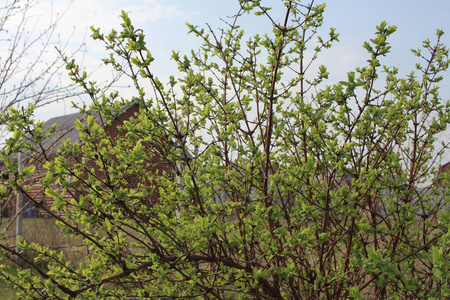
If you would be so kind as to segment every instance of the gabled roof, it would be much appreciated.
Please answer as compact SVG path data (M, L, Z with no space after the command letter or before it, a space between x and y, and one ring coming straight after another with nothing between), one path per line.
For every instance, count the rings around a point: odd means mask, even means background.
M55 133L48 138L42 141L41 145L45 151L49 151L51 152L55 151L62 145L63 141L69 139L74 142L79 140L79 131L75 128L75 124L76 120L80 120L84 123L86 119L86 115L81 113L76 113L68 115L55 117L50 119L45 122L43 126L44 130L49 130L52 126L56 124L56 129Z
M74 113L67 115L54 117L46 121L43 125L43 130L47 131L54 125L56 125L55 133L48 138L41 142L42 149L51 153L55 153L66 140L70 139L71 142L79 141L79 131L76 127L75 124L77 120L80 120L82 124L87 124L87 117L90 115L94 117L99 124L103 124L105 121L100 113L84 114L86 113ZM137 104L132 102L131 104L124 108L121 112L117 114L116 119L125 112L132 107Z

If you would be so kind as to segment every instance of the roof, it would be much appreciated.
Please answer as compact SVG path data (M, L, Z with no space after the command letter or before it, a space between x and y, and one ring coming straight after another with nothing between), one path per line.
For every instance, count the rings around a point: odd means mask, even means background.
M55 133L48 138L42 141L41 145L45 151L55 149L58 149L62 145L63 141L69 139L74 142L79 140L79 131L76 129L75 124L76 120L85 121L87 115L80 113L75 113L68 115L55 117L50 119L45 122L43 126L44 130L49 130L52 126L56 124L56 129Z
M41 144L42 148L46 151L49 151L50 153L55 152L59 149L63 142L69 139L73 142L79 141L79 131L76 127L75 124L77 120L81 120L82 124L87 124L87 118L89 115L84 113L74 113L68 115L53 117L46 121L43 125L43 130L48 131L52 126L56 124L56 128L55 133L48 138L42 141ZM102 123L105 121L100 113L92 113L91 115L95 118L98 123ZM116 117L118 117L126 111L135 105L135 103L131 103L131 104L124 108Z

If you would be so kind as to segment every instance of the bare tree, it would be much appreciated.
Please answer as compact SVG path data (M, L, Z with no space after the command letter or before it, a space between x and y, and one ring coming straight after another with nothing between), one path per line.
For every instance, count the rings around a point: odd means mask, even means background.
M64 11L44 20L38 15L32 14L32 10L38 2L34 0L7 0L0 9L0 113L4 113L10 108L28 104L32 104L38 107L77 95L77 86L69 82L63 82L65 64L55 47L65 52L69 41L60 42L56 34L55 30L64 13ZM79 51L83 45L74 50ZM35 29L40 26L43 29Z

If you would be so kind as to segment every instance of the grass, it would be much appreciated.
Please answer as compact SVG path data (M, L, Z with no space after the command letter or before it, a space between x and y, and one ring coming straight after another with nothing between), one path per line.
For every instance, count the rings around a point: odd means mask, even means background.
M65 236L51 218L23 218L23 231L22 235L28 242L32 242L47 246L52 249L62 252L65 260L69 260L75 264L83 261L83 255L74 252L73 249L82 243L80 240L75 239ZM4 237L0 242L11 247L15 247L15 224L14 220L11 224L9 219L1 219L0 226L0 231L6 229ZM17 299L13 288L7 286L0 275L0 300L10 300ZM10 262L0 261L0 264L5 263L10 264Z
M14 289L11 288L6 285L4 281L0 278L0 300L11 300L18 299L15 294L15 293Z
M82 244L81 241L70 237L67 237L55 223L53 219L49 218L23 218L23 231L22 236L26 241L36 243L47 246L51 249L63 252L64 258L65 260L69 260L75 263L79 262L83 256L73 252L74 248ZM15 222L7 230L5 234L5 239L1 242L11 246L15 246ZM0 224L0 231L9 223L9 219Z

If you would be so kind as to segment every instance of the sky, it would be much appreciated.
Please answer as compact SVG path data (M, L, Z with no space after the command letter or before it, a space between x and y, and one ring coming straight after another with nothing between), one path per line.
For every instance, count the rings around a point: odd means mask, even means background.
M85 43L85 51L77 54L78 61L89 71L98 70L93 74L99 78L108 78L109 74L105 69L97 69L106 53L102 44L91 39L89 27L93 26L107 33L113 28L119 28L121 10L128 12L135 26L144 30L147 37L147 44L156 60L152 66L154 73L163 79L177 72L175 63L169 59L173 50L188 54L190 50L198 48L200 42L192 35L187 35L186 22L203 27L206 23L214 27L225 27L221 20L233 15L238 11L237 1L227 0L76 0L40 0L33 9L33 17L38 20L33 29L38 31L40 26L44 26L52 19L63 14L56 31L59 39L63 42L70 40L68 49L75 49L81 44ZM329 84L346 78L346 73L359 66L363 66L368 58L361 44L373 37L376 26L382 21L387 21L391 25L396 25L398 29L391 39L392 53L382 63L392 66L398 67L406 73L412 70L417 60L410 52L410 48L418 48L424 39L429 38L434 42L436 29L442 29L445 33L443 42L450 47L450 0L379 0L375 1L361 0L331 0L327 2L324 28L334 27L340 35L340 42L322 54L318 61L327 66L331 74ZM43 119L72 112L70 103L59 103L38 112L37 117ZM252 19L245 18L242 27L249 33L265 31L265 26ZM283 12L279 1L267 0L263 3L274 6L274 14L282 18ZM450 79L443 82L442 97L446 100L450 100Z

